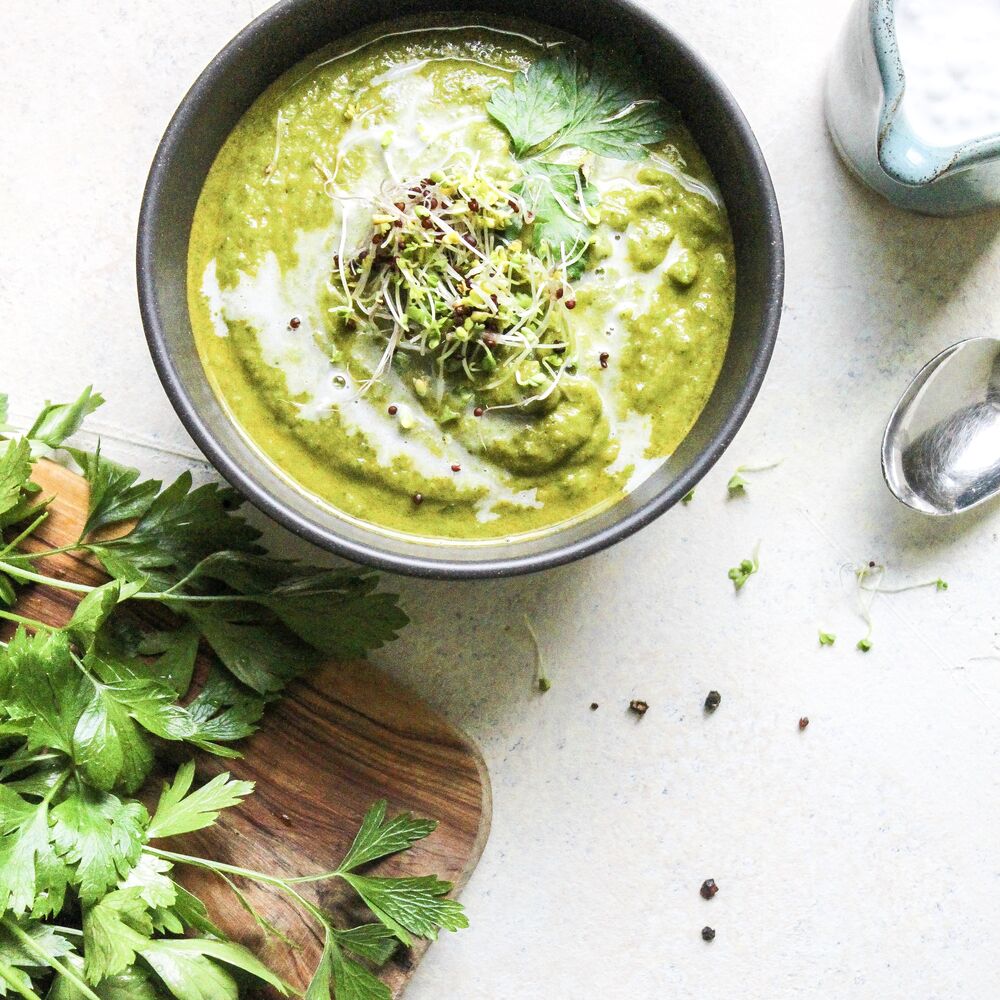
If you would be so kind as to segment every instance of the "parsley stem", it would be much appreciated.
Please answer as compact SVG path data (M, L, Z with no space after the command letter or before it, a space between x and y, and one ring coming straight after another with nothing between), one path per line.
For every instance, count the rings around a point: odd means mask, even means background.
M0 619L8 620L17 624L28 627L36 631L42 630L49 631L54 631L53 627L46 624L38 620L26 617L6 610L0 609Z
M0 961L0 982L5 983L18 995L26 1000L42 1000L30 987L22 986L22 979L20 974L7 963Z
M43 511L32 523L0 550L0 556L6 555L14 550L27 538L32 535L43 522L48 518L48 511ZM33 554L32 558L36 558L49 552Z
M87 547L78 542L63 546L45 549L33 552L17 552L16 559L24 561L32 561L52 556L81 550ZM38 522L36 522L20 536L0 551L0 556L8 555L24 538L29 536L36 529Z
M0 571L16 579L26 582L32 582L80 593L89 593L98 588L89 585L79 584L30 571L0 560Z
M178 853L157 848L147 845L144 849L147 853L173 862L245 878L280 889L296 900L318 919L323 919L316 907L298 893L286 879L216 861Z
M25 950L41 961L41 963L57 972L72 983L81 994L90 1000L102 1000L74 970L65 965L43 948L14 921L9 918L3 918L0 922L10 933L20 941Z

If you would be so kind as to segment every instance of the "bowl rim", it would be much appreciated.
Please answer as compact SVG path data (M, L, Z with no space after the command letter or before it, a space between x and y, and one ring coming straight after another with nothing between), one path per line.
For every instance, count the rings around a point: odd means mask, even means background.
M596 553L642 529L685 496L713 466L737 434L759 392L773 352L781 316L785 273L783 237L778 203L765 159L745 114L719 75L665 20L632 0L609 0L633 18L666 35L712 92L730 128L737 134L762 202L759 208L767 238L758 249L765 257L764 274L769 291L762 311L760 341L753 354L745 381L720 426L684 472L635 510L600 529L545 551L499 557L505 542L483 549L483 557L460 560L434 557L431 545L426 556L390 553L380 547L377 527L370 530L371 543L355 542L317 524L287 506L256 482L221 444L194 404L172 355L157 306L154 275L155 233L163 215L160 198L175 149L197 104L214 88L219 77L248 41L311 0L280 0L241 29L211 60L182 99L171 118L154 155L141 202L137 234L136 267L140 315L152 360L166 394L184 427L214 468L250 503L297 536L353 562L404 575L446 579L495 578L519 575L557 567ZM545 24L544 15L535 19Z

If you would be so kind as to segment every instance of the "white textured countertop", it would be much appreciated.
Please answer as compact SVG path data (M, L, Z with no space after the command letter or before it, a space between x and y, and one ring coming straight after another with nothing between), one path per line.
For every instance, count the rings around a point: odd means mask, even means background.
M931 521L896 505L881 482L877 446L889 408L913 372L943 346L969 335L1000 332L1000 216L934 221L897 212L856 185L836 159L823 126L820 95L823 66L848 0L656 0L684 35L714 63L742 103L769 160L784 217L788 269L785 317L770 374L745 429L693 500L628 541L580 564L531 578L469 585L398 581L414 625L379 660L479 740L494 778L493 838L464 897L474 928L436 944L415 979L411 1000L628 1000L822 997L993 1000L1000 988L1000 774L997 757L1000 702L1000 508L995 504L957 521ZM163 475L181 469L194 452L158 384L141 334L133 277L134 230L146 169L170 113L204 64L264 0L3 0L0 13L0 383L21 411L94 382L110 399L94 424L178 452L137 454L109 438L105 449ZM874 648L866 656L853 646L866 629L857 614L850 567L873 558L889 566L886 587L943 576L951 586L881 597L874 603ZM724 484L736 465L782 460L778 469L752 477L748 497L728 501ZM534 653L521 615L534 614L553 686L545 696L533 690ZM725 573L760 540L761 571L737 596ZM700 708L711 687L722 692L722 706L709 718ZM634 696L652 706L640 722L625 709ZM697 890L710 875L722 889L710 903ZM838 634L835 648L818 647L820 627ZM705 923L718 929L711 945L699 937Z

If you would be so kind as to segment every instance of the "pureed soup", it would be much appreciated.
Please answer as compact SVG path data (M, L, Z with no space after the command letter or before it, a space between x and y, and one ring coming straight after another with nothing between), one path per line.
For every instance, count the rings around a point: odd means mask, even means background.
M216 394L248 439L286 478L340 514L380 528L430 538L485 540L541 531L595 512L634 489L661 465L691 428L707 400L723 363L734 309L733 249L726 214L706 162L673 110L620 69L621 54L591 53L579 41L531 24L477 18L475 25L440 17L415 27L387 27L315 54L277 80L239 121L210 170L195 214L189 251L188 298L197 347Z

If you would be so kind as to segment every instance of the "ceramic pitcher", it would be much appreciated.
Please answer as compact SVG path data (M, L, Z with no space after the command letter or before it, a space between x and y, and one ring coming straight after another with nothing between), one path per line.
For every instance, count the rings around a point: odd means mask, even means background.
M898 52L895 16L896 0L856 0L829 66L826 87L826 112L831 135L844 161L869 185L899 207L934 215L955 215L1000 205L1000 133L970 137L952 146L934 146L921 139L909 125L902 102L906 84L905 68Z

